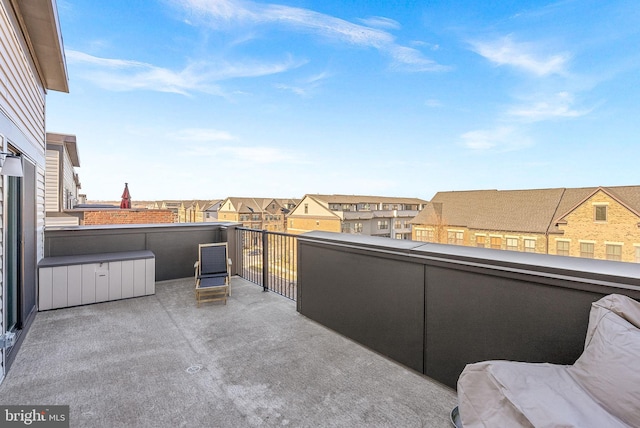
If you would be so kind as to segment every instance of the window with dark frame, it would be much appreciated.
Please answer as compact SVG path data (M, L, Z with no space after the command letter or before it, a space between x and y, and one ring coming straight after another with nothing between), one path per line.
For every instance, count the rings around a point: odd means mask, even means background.
M607 206L605 205L595 205L594 208L594 215L595 221L600 222L606 222L607 220Z

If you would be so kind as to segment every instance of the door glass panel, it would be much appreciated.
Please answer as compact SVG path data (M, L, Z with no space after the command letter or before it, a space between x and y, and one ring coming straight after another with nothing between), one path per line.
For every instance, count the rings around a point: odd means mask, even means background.
M7 295L6 330L10 331L21 327L18 325L19 315L19 280L20 232L20 204L21 182L19 177L13 177L11 176L7 178L7 224L6 261L6 276L5 276Z

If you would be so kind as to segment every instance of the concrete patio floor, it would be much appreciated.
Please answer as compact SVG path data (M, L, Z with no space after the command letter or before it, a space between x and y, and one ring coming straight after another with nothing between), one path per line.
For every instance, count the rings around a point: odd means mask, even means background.
M38 313L13 365L0 387L0 403L22 405L70 405L71 427L233 427L256 426L333 427L450 427L449 412L457 404L454 391L357 344L296 313L295 303L239 278L232 278L232 295L226 306L220 303L209 303L196 307L191 278L156 283L156 295Z

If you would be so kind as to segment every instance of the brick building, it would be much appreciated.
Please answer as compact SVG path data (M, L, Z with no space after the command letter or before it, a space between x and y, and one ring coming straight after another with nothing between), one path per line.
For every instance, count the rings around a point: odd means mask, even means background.
M443 243L499 249L632 262L640 262L640 186L615 187L567 188L502 191L496 190L438 192L430 202L412 221L412 239L419 241Z
M173 223L174 215L171 210L149 209L97 209L93 210L89 209L82 212L80 224L85 225L131 224L146 224Z

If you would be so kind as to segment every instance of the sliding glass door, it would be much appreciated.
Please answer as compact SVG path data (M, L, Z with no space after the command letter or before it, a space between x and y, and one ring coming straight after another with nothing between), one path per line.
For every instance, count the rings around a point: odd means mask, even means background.
M7 331L14 331L21 328L21 295L20 291L21 285L21 254L22 250L21 246L22 226L21 216L22 184L22 178L18 177L5 177L7 187L6 198L6 240L4 248L5 252L6 310L5 323Z

